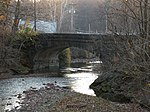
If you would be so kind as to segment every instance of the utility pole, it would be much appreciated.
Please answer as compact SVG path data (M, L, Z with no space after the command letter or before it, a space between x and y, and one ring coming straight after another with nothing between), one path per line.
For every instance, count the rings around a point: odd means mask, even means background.
M36 32L36 18L37 20L36 13L36 0L34 0L34 28Z
M54 14L53 21L56 22L56 16L57 6L57 2L53 0L54 6Z
M61 7L60 11L61 9L60 14L59 23L58 28L59 33L61 28L62 22L64 11L64 4L65 3L61 2Z
M106 16L105 20L106 18L106 22L105 25L106 23L105 33L108 33L108 16L109 4L111 1L110 0L106 0L105 2L106 14L105 18Z
M68 0L66 0L62 3L61 1L61 11L59 23L58 31L60 32L61 30L61 28L64 17L66 10L64 9L66 9L68 4Z
M106 27L105 32L108 33L108 14L106 14Z
M69 10L69 12L71 15L71 32L74 32L74 18L75 8L74 8L76 4L72 3L73 4L68 4L71 6L71 10Z
M147 36L148 34L148 0L144 0L144 12L143 17L144 15L143 19L144 17L143 23L144 21L144 26L143 24L144 28L143 27L144 31L144 35Z
M91 33L91 24L89 24L89 33Z

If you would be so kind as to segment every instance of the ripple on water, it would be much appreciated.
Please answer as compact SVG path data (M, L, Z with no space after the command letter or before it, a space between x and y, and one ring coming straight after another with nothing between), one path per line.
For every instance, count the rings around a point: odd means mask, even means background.
M33 77L19 78L15 78L3 80L0 81L0 101L0 112L4 110L10 109L15 107L18 108L19 108L21 100L21 98L24 96L18 97L18 95L23 93L23 91L25 91L29 89L38 89L45 86L44 84L51 83L53 83L61 87L69 87L75 91L78 92L85 94L91 95L95 95L93 91L94 90L89 89L89 85L97 78L97 74L93 74L92 72L83 72L83 73L65 74L65 76L63 77Z

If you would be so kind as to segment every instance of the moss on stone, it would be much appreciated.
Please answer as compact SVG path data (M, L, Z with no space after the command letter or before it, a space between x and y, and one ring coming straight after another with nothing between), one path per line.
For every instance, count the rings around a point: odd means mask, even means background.
M59 67L62 68L70 67L71 60L70 49L71 48L68 48L64 50L59 54L58 59L59 57Z

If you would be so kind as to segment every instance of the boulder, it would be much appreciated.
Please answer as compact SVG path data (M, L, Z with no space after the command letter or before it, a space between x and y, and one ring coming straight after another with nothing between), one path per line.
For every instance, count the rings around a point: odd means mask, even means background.
M126 103L133 102L138 103L143 106L148 107L150 106L150 86L148 89L148 85L149 85L147 81L150 79L149 75L146 74L141 77L137 77L137 76L131 74L127 74L123 72L115 71L111 71L113 72L106 73L98 77L90 86L90 88L94 90L95 94L99 97L101 97L108 100L115 102ZM143 91L144 87L146 91ZM147 94L146 92L147 90Z

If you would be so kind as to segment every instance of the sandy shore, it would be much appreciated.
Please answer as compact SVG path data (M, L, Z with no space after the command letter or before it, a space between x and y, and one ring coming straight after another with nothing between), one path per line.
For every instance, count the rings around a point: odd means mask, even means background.
M22 92L25 94L25 98L23 98L23 102L20 102L22 108L18 109L15 106L13 110L9 111L11 112L148 112L140 107L139 105L135 104L120 104L108 101L101 98L99 98L92 96L85 95L77 93L74 92L68 89L61 88L52 84L46 84L45 87L43 87L38 90L34 89Z

